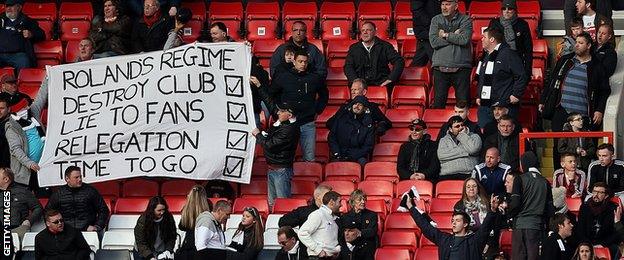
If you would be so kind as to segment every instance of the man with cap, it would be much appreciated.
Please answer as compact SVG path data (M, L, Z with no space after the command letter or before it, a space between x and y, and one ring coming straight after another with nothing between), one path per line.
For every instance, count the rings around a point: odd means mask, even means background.
M45 40L45 33L38 25L36 21L23 14L22 9L24 0L7 0L5 3L5 13L0 15L0 66L11 66L15 68L15 73L18 74L20 69L24 68L33 67L36 63L36 57L34 52L33 43Z
M18 91L18 87L16 78L11 74L4 74L0 79L1 86L2 88L0 93L0 97L8 101L10 107L12 107L12 111L16 111L22 108L28 107L33 101L29 96L23 93Z
M532 71L532 63L533 49L532 38L529 25L524 19L518 17L518 11L516 3L516 0L502 0L501 15L499 18L495 18L490 21L489 27L497 27L500 31L504 32L504 40L511 49L517 52L523 62L524 67L527 75L531 75Z
M492 105L507 104L510 116L517 116L519 108L520 100L524 93L529 78L521 60L517 53L511 49L505 41L505 36L502 30L497 27L489 27L483 32L481 41L484 49L484 53L477 66L476 72L478 76L478 96L476 101L479 106L478 111L478 123L481 128L485 127L489 122L494 120L492 113Z
M425 121L418 119L414 119L409 126L410 133L406 142L401 145L397 159L397 170L400 180L428 180L433 182L437 180L440 168L440 164L437 157L437 143L431 140L431 136L427 132L427 127Z
M470 132L463 122L464 120L459 116L453 116L447 121L450 126L447 135L440 139L438 146L437 153L440 163L440 173L439 180L453 179L464 180L470 177L473 169L478 163L479 159L478 157L482 142L481 137L477 134Z
M372 152L375 140L375 128L373 124L371 113L369 107L368 99L363 96L356 96L350 104L350 109L347 113L343 113L330 128L328 139L331 157L333 161L352 161L360 163L363 166L367 161L369 156Z
M504 115L508 115L509 111L507 104L503 103L497 103L499 104L494 104L492 107L493 121L488 122L482 129L483 135L484 136L486 137L496 133L498 130L498 120ZM519 127L514 130L519 131L522 129ZM518 125L520 124L515 124Z

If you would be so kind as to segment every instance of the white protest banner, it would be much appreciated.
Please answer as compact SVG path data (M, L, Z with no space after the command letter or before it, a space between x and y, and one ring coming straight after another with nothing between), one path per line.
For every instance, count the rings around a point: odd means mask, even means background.
M88 183L142 176L183 178L200 180L219 179L249 184L256 140L250 133L255 124L249 79L251 58L250 47L242 43L207 44L196 43L169 50L108 58L58 66L48 67L49 87L49 117L46 143L38 175L40 186L64 185L64 170L71 165L79 166L83 172L83 180Z

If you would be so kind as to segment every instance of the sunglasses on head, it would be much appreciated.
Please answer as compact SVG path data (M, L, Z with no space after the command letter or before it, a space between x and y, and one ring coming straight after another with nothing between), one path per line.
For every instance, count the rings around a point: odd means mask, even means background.
M259 214L256 208L252 207L247 207L243 210L249 212L253 217L257 219L259 216Z

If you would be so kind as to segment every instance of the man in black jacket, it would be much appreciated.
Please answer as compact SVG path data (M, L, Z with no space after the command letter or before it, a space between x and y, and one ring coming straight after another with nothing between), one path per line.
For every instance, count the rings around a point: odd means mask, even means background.
M437 156L437 143L431 140L430 136L426 131L427 127L425 121L415 118L409 126L410 132L407 142L403 143L400 148L397 159L397 170L400 180L428 180L434 182L436 181L439 174L440 166Z
M168 33L174 26L174 19L170 16L162 14L160 10L160 3L156 0L145 0L144 3L143 17L137 19L134 23L132 31L132 51L135 53L155 51L162 50L168 37Z
M24 0L7 0L5 3L5 10L4 14L0 15L0 66L11 66L15 68L16 76L21 68L33 67L36 63L36 57L34 52L33 43L45 40L45 32L39 27L37 22L27 16L22 11Z
M614 74L617 64L617 54L614 48L614 44L612 40L614 32L611 24L603 24L598 26L597 30L596 41L597 47L594 51L594 56L605 71L605 77L610 78Z
M572 259L574 249L571 246L566 239L572 236L573 228L574 226L565 213L556 213L550 220L550 231L547 237L543 239L540 254L540 259L549 260L565 260Z
M307 250L306 246L300 242L296 233L291 226L284 226L278 229L277 236L278 242L282 247L277 254L275 260L304 260L308 259Z
M339 161L352 161L360 163L362 166L367 163L368 158L372 152L375 140L375 128L373 124L371 113L369 109L368 99L363 96L356 96L350 104L350 110L339 117L334 120L336 120L329 132L328 141L332 160Z
M278 226L282 227L286 226L295 227L301 226L307 219L310 213L316 210L323 205L323 197L327 192L332 190L332 187L325 185L321 184L316 187L314 191L312 200L310 204L306 206L302 206L282 216L278 222Z
M394 48L391 44L376 37L376 27L374 23L368 21L361 24L360 35L361 41L355 43L350 46L347 55L344 67L344 72L350 84L357 78L365 79L369 84L383 86L391 87L398 82L402 73L404 66L404 60ZM391 71L388 65L390 62L393 66Z
M516 126L513 118L508 115L503 115L498 122L498 131L484 139L482 153L484 155L488 148L494 147L498 148L500 155L500 160L501 162L510 166L513 171L519 168L519 156L518 152L519 148L518 131L515 131Z
M31 191L22 185L17 185L13 182L14 174L10 168L0 168L0 190L4 192L7 191L10 193L10 224L11 232L18 234L21 240L26 232L30 231L32 224L41 219L43 209L40 203ZM4 213L4 202L0 208Z
M340 230L338 240L341 247L340 259L350 260L354 259L363 260L374 260L375 251L379 244L378 229L378 214L366 208L367 195L362 190L357 189L351 193L349 200L350 209L347 213L342 215L338 223Z
M485 51L483 56L477 67L478 83L478 96L476 101L479 106L478 111L478 122L481 129L488 123L493 120L492 105L501 104L508 104L509 115L516 117L518 113L520 101L524 93L529 78L525 70L520 56L507 45L503 31L496 27L489 27L483 32L482 39L482 44Z
M532 37L528 23L523 19L518 17L518 13L517 9L516 0L502 0L501 17L490 20L489 27L496 26L500 31L504 33L504 42L506 42L509 48L517 52L521 59L527 75L532 75L533 46L532 41Z
M99 232L105 229L107 219L109 214L109 210L102 197L96 189L89 185L82 182L82 176L80 168L73 166L69 166L65 171L65 180L67 184L57 189L51 196L45 210L52 209L57 210L64 216L65 222L80 231L95 231Z
M90 247L83 236L80 230L77 229L68 224L66 224L60 212L54 209L45 211L45 220L46 228L37 234L35 238L35 258L38 259L61 260L69 259L84 260L90 259Z
M609 192L610 192L605 182L598 182L593 185L591 198L581 205L579 212L578 223L577 229L579 234L579 238L584 242L588 242L594 245L600 244L605 247L609 247L613 255L613 253L617 252L618 237L614 230L614 211L618 206L610 200Z
M295 52L295 58L293 67L275 74L273 78L269 92L275 103L279 104L286 101L297 113L297 124L300 128L301 135L300 142L303 154L304 161L315 161L316 129L315 120L316 116L322 113L326 106L329 96L327 87L323 78L317 74L308 72L307 70L309 59L308 54L304 51L299 50Z
M415 37L418 42L416 52L410 66L425 66L431 59L433 53L433 49L429 41L429 30L432 18L441 13L441 6L439 0L414 0L409 2L412 14L413 30Z
M307 41L307 27L305 23L301 21L295 21L292 25L291 31L292 35L287 42L280 45L275 51L271 57L270 64L270 74L274 77L279 65L284 63L284 59L286 46L292 46L296 51L299 50L306 52L309 58L308 70L319 75L323 79L325 79L327 74L327 68L325 62L325 57L316 45L312 44Z
M337 118L341 118L344 113L348 113L351 109L351 103L354 98L358 96L364 96L366 97L368 85L364 79L357 78L353 82L350 89L351 91L351 99L345 102L335 114L327 121L326 125L328 129L331 129ZM375 127L377 135L382 136L388 129L392 128L392 123L385 115L380 109L378 104L370 101L368 108L370 112L372 117L373 123Z
M600 182L606 183L608 188L613 192L619 192L624 191L624 163L622 160L614 158L614 145L607 143L597 146L597 158L599 159L589 164L587 177L588 179L588 193L590 193L592 188L595 183Z

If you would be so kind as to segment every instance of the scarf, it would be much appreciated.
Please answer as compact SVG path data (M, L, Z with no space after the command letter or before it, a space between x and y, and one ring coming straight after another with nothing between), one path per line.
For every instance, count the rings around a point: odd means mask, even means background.
M414 143L414 148L412 154L412 156L410 162L410 170L412 173L417 172L419 171L420 163L420 152L421 140L414 140L410 137L409 136L410 142Z
M494 70L495 61L498 55L498 50L495 50L491 53L487 54L487 51L482 57L481 61L479 61L476 72L477 75L479 75L481 85L481 106L490 107L492 103L491 96L491 90L493 82L493 76L492 74ZM490 91L483 91L487 88ZM484 93L487 92L487 94Z
M512 50L516 50L515 33L513 27L513 25L518 17L516 12L511 19L505 19L501 16L499 19L504 29L505 42L506 41Z
M477 196L476 200L471 202L471 201L466 200L468 199L463 200L465 211L467 213L471 216L471 226L473 229L478 228L485 218L487 213L487 207L482 201L480 196Z
M592 199L590 199L588 205L592 213L592 216L596 217L597 216L604 212L606 209L607 211L607 206L608 204L606 202L607 200L600 202L596 202Z
M148 28L151 28L154 24L160 20L161 16L160 12L156 12L154 15L150 16L143 16L143 20L146 24Z

